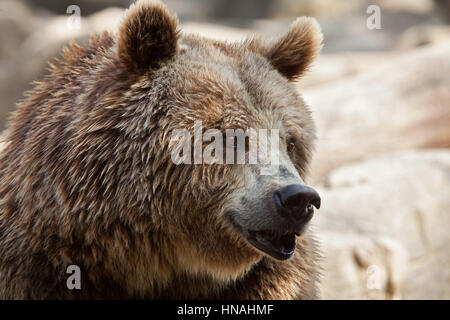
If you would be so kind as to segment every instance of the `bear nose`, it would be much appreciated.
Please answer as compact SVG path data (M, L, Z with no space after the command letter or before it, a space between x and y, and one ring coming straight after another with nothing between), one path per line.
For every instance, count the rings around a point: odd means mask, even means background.
M313 206L320 209L321 199L319 195L313 188L298 184L292 184L279 189L274 192L274 201L280 215L286 218L293 218L297 220L303 219L308 220L311 218L314 211Z

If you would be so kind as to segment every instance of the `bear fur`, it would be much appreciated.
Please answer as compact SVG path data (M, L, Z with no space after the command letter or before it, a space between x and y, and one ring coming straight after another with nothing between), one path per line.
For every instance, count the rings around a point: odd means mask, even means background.
M290 159L299 177L306 178L314 140L314 127L310 112L291 82L303 75L319 51L322 39L319 25L311 18L298 18L285 35L269 40L253 38L237 43L226 43L180 32L177 20L160 2L140 0L128 9L116 36L107 32L92 37L89 46L83 48L74 43L62 51L62 57L49 67L51 72L30 91L12 116L0 156L0 299L163 299L311 299L317 297L318 259L316 245L309 230L297 238L297 249L290 259L279 261L252 247L225 216L224 209L246 190L248 182L245 166L225 165L177 165L171 162L171 131L181 128L192 130L195 120L201 120L205 128L289 128L295 136L295 149ZM66 268L75 264L81 269L81 289L69 290L66 283L69 276Z

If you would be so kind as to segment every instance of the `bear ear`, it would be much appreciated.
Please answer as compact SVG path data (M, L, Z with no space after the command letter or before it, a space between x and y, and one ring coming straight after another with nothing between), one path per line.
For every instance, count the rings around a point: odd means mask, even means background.
M127 11L119 29L117 47L119 58L122 62L129 70L142 73L150 69L158 68L164 61L170 58L176 53L179 34L177 18L168 12L167 8L160 1L141 0L131 5Z
M250 48L257 51L268 59L271 63L279 72L290 80L294 80L301 77L308 69L321 49L323 37L320 26L314 18L308 17L300 17L295 20L290 29L286 34L268 44L264 45L260 42L254 41L250 41Z

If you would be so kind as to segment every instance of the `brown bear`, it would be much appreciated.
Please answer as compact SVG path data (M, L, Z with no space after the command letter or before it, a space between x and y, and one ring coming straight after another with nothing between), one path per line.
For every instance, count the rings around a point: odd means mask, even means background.
M316 245L307 225L320 202L318 194L304 183L314 142L314 127L310 112L293 84L306 71L321 47L322 38L319 26L313 18L299 17L284 36L268 40L253 37L238 43L222 42L180 32L176 18L159 2L139 1L129 8L116 35L105 33L93 37L86 49L72 43L51 67L51 74L35 85L12 116L0 158L0 299L98 299L113 298L136 299L309 299L317 297L318 257ZM201 121L203 128L213 128L224 132L228 129L277 129L279 134L279 161L275 174L260 174L259 164L175 163L172 158L176 144L171 134L174 130L185 129L192 132L196 121ZM80 288L68 286L69 268L72 264L79 268Z

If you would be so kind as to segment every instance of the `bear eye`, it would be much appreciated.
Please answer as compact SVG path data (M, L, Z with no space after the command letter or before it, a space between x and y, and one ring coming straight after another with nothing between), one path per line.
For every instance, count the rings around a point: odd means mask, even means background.
M295 143L294 139L288 139L287 142L287 152L290 154L292 154L295 149Z

